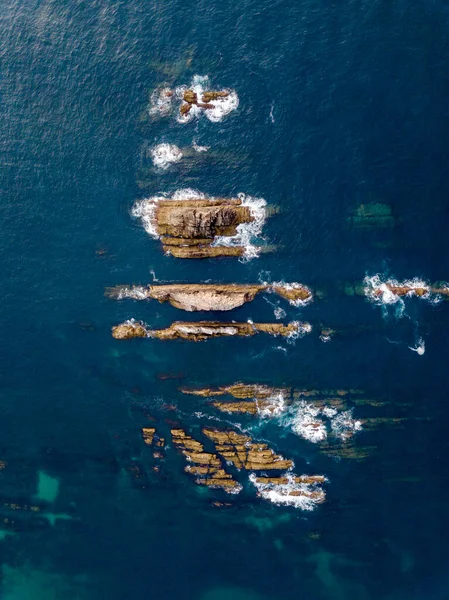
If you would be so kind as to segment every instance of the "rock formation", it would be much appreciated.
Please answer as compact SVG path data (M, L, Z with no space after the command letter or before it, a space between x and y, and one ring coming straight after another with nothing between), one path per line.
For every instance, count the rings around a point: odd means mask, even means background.
M112 335L115 339L124 340L135 338L143 338L148 337L149 333L145 325L141 322L135 321L134 319L130 319L121 324L117 325L112 328Z
M292 468L294 464L292 460L287 460L277 454L265 444L261 443L254 443L249 436L244 435L231 430L222 431L208 428L203 428L203 434L207 437L214 443L217 452L228 464L232 464L235 468L255 471L278 470L288 470Z
M186 394L195 395L205 397L230 395L238 399L243 399L254 398L261 399L269 397L280 392L289 391L285 388L276 388L264 385L254 384L235 383L231 385L214 388L203 388L195 389L181 388L181 391Z
M229 96L230 92L225 90L223 91L203 91L201 95L201 102L199 102L197 93L190 89L184 90L183 98L183 102L180 107L180 114L185 115L189 113L193 105L195 105L205 110L214 108L214 104L211 103L221 98L225 98Z
M182 339L192 341L204 341L216 337L227 337L232 336L247 337L252 336L260 332L287 337L310 332L312 327L307 323L292 322L286 325L279 323L222 322L207 321L191 322L176 321L168 328L157 330L150 330L143 324L133 320L129 320L112 328L112 336L116 339L125 339L149 337L164 340Z
M244 198L213 198L184 196L183 191L178 191L172 199L155 197L139 201L133 206L132 215L141 218L146 230L153 236L161 239L164 251L168 254L183 258L200 258L224 256L243 256L249 251L247 241L243 242L242 234L251 225L251 233L258 235L266 216L265 201L253 202ZM258 249L251 247L253 253Z
M312 476L288 474L286 476L274 478L268 477L258 477L252 473L249 478L251 482L256 487L258 496L275 504L282 505L288 505L307 510L313 510L317 504L325 502L325 493L321 486L327 479L323 476Z
M183 454L190 463L184 468L186 472L195 476L195 483L213 488L219 488L229 493L239 493L242 487L230 474L226 472L222 461L216 454L205 452L203 444L185 433L184 429L172 429L171 432L173 442L177 450Z
M169 284L165 285L139 286L118 286L111 288L107 288L105 294L109 297L119 299L129 298L136 300L155 299L161 302L168 302L173 306L179 309L189 311L229 311L241 306L246 303L252 301L259 292L265 291L277 293L295 305L299 301L303 303L312 300L312 292L305 286L297 284L291 285L245 284Z

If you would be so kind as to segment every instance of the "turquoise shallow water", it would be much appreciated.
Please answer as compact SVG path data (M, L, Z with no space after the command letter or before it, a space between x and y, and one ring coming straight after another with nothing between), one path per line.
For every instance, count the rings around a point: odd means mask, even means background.
M447 409L447 304L408 299L404 316L344 293L346 283L359 283L368 274L439 281L448 278L447 197L446 171L449 127L447 64L449 12L444 0L428 2L314 2L148 3L112 0L5 0L0 8L0 87L2 311L1 388L0 597L8 600L99 599L273 600L296 598L351 600L447 598ZM277 338L221 339L202 344L148 340L125 343L112 340L110 326L133 316L158 329L178 318L197 318L156 303L114 302L104 297L104 287L124 283L151 283L154 276L160 281L301 281L322 293L313 304L300 310L276 299L288 319L309 320L313 333L292 343ZM189 186L216 196L246 192L280 208L264 227L265 239L278 250L246 263L232 260L182 261L166 257L129 212L136 199ZM310 513L258 500L249 485L227 508L211 505L227 498L194 485L167 434L174 423L197 435L204 423L224 426L225 421L243 428L295 462L296 473L325 473L327 501ZM181 394L178 386L226 385L235 381L320 390L354 389L385 403L380 408L354 405L355 418L403 419L359 432L354 447L370 449L364 461L330 456L286 427L236 416L223 420L203 399ZM187 85L194 75L208 75L212 84L237 90L239 108L218 124L203 118L182 126L173 118L149 120L149 95L158 85ZM194 142L212 149L163 173L153 169L147 150L161 141L188 147ZM361 203L380 202L391 207L395 227L355 231L346 220ZM230 314L233 320L275 321L271 297L262 297ZM159 475L139 429L154 425L168 443ZM328 344L318 338L322 327L338 331ZM409 351L422 336L426 354Z

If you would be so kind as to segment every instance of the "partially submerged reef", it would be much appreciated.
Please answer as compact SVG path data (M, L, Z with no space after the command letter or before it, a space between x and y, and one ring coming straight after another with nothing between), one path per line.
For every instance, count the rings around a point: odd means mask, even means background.
M235 198L212 198L194 190L179 190L170 198L161 196L148 198L138 201L132 209L133 216L140 218L145 229L151 236L161 240L165 253L179 258L208 258L230 256L251 258L257 256L260 249L252 245L251 241L260 235L266 216L266 200L253 198L242 194Z
M410 280L400 281L393 279L382 278L379 274L372 276L366 276L364 280L363 293L360 288L356 288L355 293L358 294L362 293L374 302L378 304L394 304L398 302L403 298L417 297L425 299L433 302L437 302L442 299L449 299L449 284L441 282L431 285L425 281L417 278Z
M219 488L229 493L235 494L240 492L242 487L224 468L223 462L216 454L205 452L203 444L197 440L186 434L185 430L176 428L171 430L172 439L176 449L184 455L189 463L185 468L186 472L195 476L195 483L213 488Z
M290 470L294 465L293 461L284 458L277 454L264 443L254 443L249 436L230 430L221 431L216 429L207 428L203 428L203 434L213 442L217 452L227 463L233 465L236 469L252 470Z
M230 322L200 321L196 322L189 322L177 321L167 328L158 330L152 330L144 323L131 319L112 328L112 335L115 339L124 340L135 338L157 338L163 340L181 339L198 342L217 337L228 337L232 336L247 337L263 332L274 336L295 337L311 332L311 327L309 323L292 322L288 324L276 323Z
M167 301L176 308L187 311L228 311L239 307L246 303L253 301L257 294L261 292L273 292L284 298L295 306L308 303L314 298L310 289L303 285L297 284L247 284L168 284L166 285L130 286L117 286L107 289L105 293L108 297L120 300L128 298L138 300L155 299L162 303Z
M237 400L212 400L211 404L215 409L228 414L247 414L265 419L276 419L281 426L289 428L293 433L313 443L320 443L325 441L330 437L345 442L363 429L363 420L353 418L353 408L348 405L348 399L354 395L355 399L361 395L359 391L355 390L350 391L342 390L321 392L317 390L294 390L290 388L276 388L255 384L249 385L238 383L233 385L216 388L191 389L181 388L183 393L211 398L229 395ZM362 402L369 403L369 400L358 398L359 404Z
M205 451L204 444L186 433L184 429L174 427L171 431L174 446L186 459L188 463L184 470L193 477L196 484L225 491L230 494L238 494L244 487L228 470L229 466L237 471L250 471L249 480L256 488L258 496L277 505L287 505L306 510L313 510L316 505L325 501L325 493L321 486L328 481L323 475L296 475L291 472L294 462L276 454L267 444L254 442L249 436L241 434L233 430L221 430L203 427L202 434L213 444L214 452ZM266 471L284 472L267 477Z
M299 476L288 473L284 476L275 478L271 477L258 477L254 474L249 475L249 479L256 488L258 496L279 505L285 505L310 511L314 509L316 505L324 502L326 497L322 485L328 481L324 476Z

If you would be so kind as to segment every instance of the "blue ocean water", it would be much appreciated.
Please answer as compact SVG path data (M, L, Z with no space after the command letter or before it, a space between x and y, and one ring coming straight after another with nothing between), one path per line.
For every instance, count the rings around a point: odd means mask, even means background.
M402 318L357 296L345 295L345 287L375 273L401 280L417 276L433 282L449 278L449 252L446 166L449 158L449 82L447 76L449 9L448 1L362 0L327 1L161 2L101 0L4 0L0 7L0 180L2 300L0 481L1 485L0 598L7 600L100 599L271 600L307 598L345 600L449 598L446 541L448 472L446 422L448 306L410 298ZM179 386L227 385L236 381L319 390L354 389L385 402L380 413L360 405L354 408L357 417L381 416L390 422L356 435L355 445L371 449L365 461L333 456L273 423L258 428L241 418L223 419L245 427L295 462L297 473L324 473L328 478L326 503L309 513L265 502L246 491L226 508L211 505L224 497L194 485L167 434L173 422L195 433L213 413L204 400L179 393ZM160 282L218 282L299 281L321 292L313 304L300 310L276 300L290 319L310 320L314 332L293 342L262 336L245 339L218 339L202 344L153 340L122 342L111 339L111 326L133 316L156 328L198 317L158 303L114 302L104 297L104 287L125 283L150 284L155 276ZM247 263L234 260L181 261L166 256L129 212L136 199L188 187L216 196L245 192L280 208L267 222L263 233L276 250ZM153 121L148 114L149 98L155 87L187 85L195 75L208 75L212 85L236 89L240 107L218 124L203 118L181 125L172 117ZM153 169L147 150L161 141L189 147L194 142L212 148L189 164L180 163L163 173ZM395 227L358 231L348 226L347 217L359 206L373 201L391 206ZM162 472L156 475L139 429L151 423L168 439ZM274 321L273 307L263 296L230 314L234 320ZM319 340L321 327L337 330L330 343ZM424 356L410 350L421 336L426 341Z

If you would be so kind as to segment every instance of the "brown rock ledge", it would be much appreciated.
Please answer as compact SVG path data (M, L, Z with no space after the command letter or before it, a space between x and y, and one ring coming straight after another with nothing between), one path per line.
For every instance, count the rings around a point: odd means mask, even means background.
M182 429L172 429L171 432L173 442L177 450L184 455L190 464L185 467L185 471L190 474L196 476L195 483L213 488L220 488L229 493L237 493L241 491L241 486L230 474L225 471L222 460L215 454L204 452L203 444L190 436Z
M282 456L278 455L264 443L254 443L249 436L244 435L231 430L222 431L214 429L203 428L202 433L214 443L218 454L228 463L230 463L238 469L242 469L255 471L260 470L287 470L292 468L294 464L293 461L285 459Z
M150 330L142 323L130 320L112 328L112 336L116 339L125 339L149 337L156 338L163 340L183 339L191 341L203 341L216 337L225 337L230 336L249 337L261 332L277 336L278 335L286 337L300 333L302 331L307 332L311 330L310 324L293 322L286 325L281 323L259 323L237 322L220 322L210 321L188 322L176 321L169 328L157 330Z

